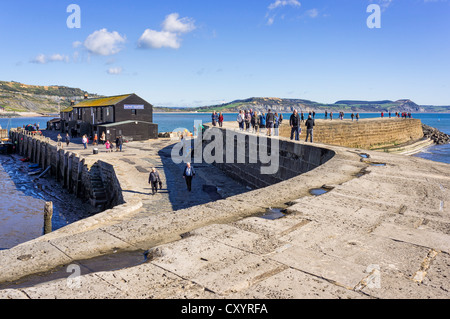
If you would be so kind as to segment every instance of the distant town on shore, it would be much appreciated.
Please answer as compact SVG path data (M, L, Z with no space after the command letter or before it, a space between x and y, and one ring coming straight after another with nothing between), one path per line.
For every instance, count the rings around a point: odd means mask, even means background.
M294 109L300 110L321 112L328 111L359 112L390 112L433 113L450 113L450 106L419 105L409 99L373 101L342 100L332 104L323 103L302 99L258 97L250 98L217 105L194 107L168 107L155 105L154 112L214 112L234 113L244 109L250 109L262 112L271 109L277 112L290 112ZM103 95L90 93L81 89L62 86L39 86L23 84L18 82L10 82L0 81L0 117L16 113L25 114L57 114L61 110L84 99L86 94L91 98L99 98Z

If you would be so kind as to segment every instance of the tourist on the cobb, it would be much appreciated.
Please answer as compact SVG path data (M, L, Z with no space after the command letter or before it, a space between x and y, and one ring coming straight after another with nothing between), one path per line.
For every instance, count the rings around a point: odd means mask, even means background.
M239 129L242 130L244 130L244 115L242 110L240 110L238 115L237 117L237 121L239 125Z
M108 153L109 153L113 150L111 148L112 146L111 144L108 139L105 143L106 151Z
M70 137L68 133L66 133L65 140L67 147L69 147L70 141Z
M88 139L86 135L84 135L82 139L82 142L84 146L84 149L87 149Z
M252 131L253 133L257 133L258 131L258 112L256 111L254 111L251 120Z
M152 195L156 195L154 194L158 192L158 187L159 185L161 189L162 188L162 184L160 176L156 168L152 168L152 170L149 176L149 184L151 184L152 188Z
M310 116L309 116L307 121L306 121L305 125L307 129L307 133L305 142L309 141L308 140L308 138L310 138L310 142L313 143L313 132L315 124L315 123L314 119Z
M100 140L103 145L104 145L106 141L106 137L105 132L102 132L102 134Z
M267 115L266 114L266 119L267 135L270 136L272 135L272 129L274 128L274 124L275 120L274 115L271 111L271 109L269 109Z
M219 127L223 127L224 117L222 113L220 113L219 116L218 120L219 118Z
M299 141L299 130L301 122L297 110L294 110L293 114L291 115L290 120L291 134L290 139L293 140L295 134L295 140L298 141Z
M274 116L274 136L279 136L279 128L281 124L282 120L282 118L281 113L279 116L277 112L276 112Z
M245 118L245 131L249 131L250 129L251 115L250 111L245 111L244 120Z
M122 152L123 143L123 139L122 136L120 136L116 138L116 152L120 152L118 151Z
M187 163L185 170L184 168L183 178L185 179L188 191L191 192L192 190L192 181L195 176L195 171L193 167L192 168L190 163Z
M218 120L218 115L215 110L212 114L212 122L213 126L217 126L217 125L219 118Z
M265 133L266 125L266 117L265 113L263 113L260 115L259 122L260 132L263 133L263 128Z

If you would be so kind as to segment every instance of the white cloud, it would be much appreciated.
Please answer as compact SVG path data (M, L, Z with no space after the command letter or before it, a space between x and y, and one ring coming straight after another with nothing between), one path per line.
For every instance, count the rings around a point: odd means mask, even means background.
M176 34L171 32L165 31L158 31L147 29L140 38L138 42L139 47L144 48L151 48L155 49L166 48L179 49L181 45L180 40Z
M126 42L126 37L120 35L117 31L112 32L108 32L107 29L102 29L95 32L88 36L84 43L84 47L91 53L96 55L107 56L113 55L119 53L123 48L121 45Z
M53 62L64 62L68 63L69 61L69 57L65 55L58 54L54 54L50 56L47 56L43 54L40 54L38 55L29 62L39 64L45 64Z
M46 56L42 54L40 54L35 57L35 58L30 61L32 63L41 64L45 64L47 63Z
M72 43L72 47L75 48L76 48L80 47L83 43L80 41L76 41Z
M311 18L315 18L318 17L319 13L318 9L314 9L316 8L309 10L305 13Z
M192 32L196 28L195 23L196 22L192 19L187 17L179 19L179 14L177 13L173 13L169 15L168 15L162 24L162 27L164 31L181 34Z
M275 9L279 7L291 6L296 7L300 7L301 5L301 3L297 0L276 0L274 3L270 4L268 8L271 10Z
M119 75L123 72L123 68L121 67L116 67L114 68L109 68L107 71L108 74L113 75Z
M297 0L276 0L276 1L270 4L268 8L269 10L266 16L267 22L265 23L269 26L273 25L277 16L277 14L273 12L279 12L279 10L275 10L275 9L282 8L288 6L292 7L297 8L301 7L301 3Z
M59 54L55 54L51 56L48 59L49 62L69 62L69 57L64 55Z
M158 31L150 29L146 29L138 41L138 46L141 48L146 48L159 49L164 48L179 49L181 46L181 35L189 33L196 29L195 22L192 18L179 18L179 13L172 13L166 17L162 24L162 31Z

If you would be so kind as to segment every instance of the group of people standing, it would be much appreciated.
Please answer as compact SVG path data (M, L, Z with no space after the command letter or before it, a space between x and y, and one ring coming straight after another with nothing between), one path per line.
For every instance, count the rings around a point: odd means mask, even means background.
M299 141L302 130L301 124L305 121L303 120L302 119L303 113L299 115L297 110L294 110L293 113L290 118L290 122L291 132L290 139L293 140ZM305 123L307 133L306 136L305 142L307 142L309 138L312 144L313 142L313 132L315 125L315 119L313 118L313 114L309 114L307 119Z
M113 151L114 145L107 139L106 138L104 131L100 139L100 144L105 146L107 154ZM116 152L122 152L124 141L123 143L123 138L122 136L118 136L115 141L116 147ZM85 150L87 149L90 142L88 137L86 134L82 136L82 140L81 141ZM57 139L57 144L58 148L63 149L62 142L62 138L60 134L58 134ZM65 142L67 146L68 148L71 142L71 138L68 133L67 133L65 137ZM97 146L99 141L98 140L98 136L95 132L92 144L93 146Z
M219 127L223 127L224 117L222 113L217 113L215 110L212 114L212 122L213 126L215 126L219 125Z
M411 120L412 116L412 113L408 112L404 112L400 113L401 112L395 112L395 116L396 118L400 118L401 115L401 118L405 119L410 118ZM390 111L388 113L390 119L392 117L392 113ZM382 118L384 118L384 112L382 112L381 115Z
M266 115L264 112L260 113L251 109L249 110L240 110L236 120L239 126L239 130L255 133L267 133L268 136L279 136L279 127L281 126L283 119L283 114L274 113L269 109Z

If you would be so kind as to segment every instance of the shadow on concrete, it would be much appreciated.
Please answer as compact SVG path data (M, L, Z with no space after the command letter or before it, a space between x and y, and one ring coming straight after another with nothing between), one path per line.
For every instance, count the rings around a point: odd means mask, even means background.
M227 176L218 168L212 165L205 163L197 164L191 159L192 166L196 173L192 183L192 191L188 192L186 183L183 174L186 165L185 163L177 164L172 161L171 152L175 144L161 149L158 153L163 164L161 168L166 176L167 190L169 198L174 210L180 210L212 202L226 198L219 192L219 188L226 187L235 189L237 193L241 193L245 191L245 187L239 184Z

